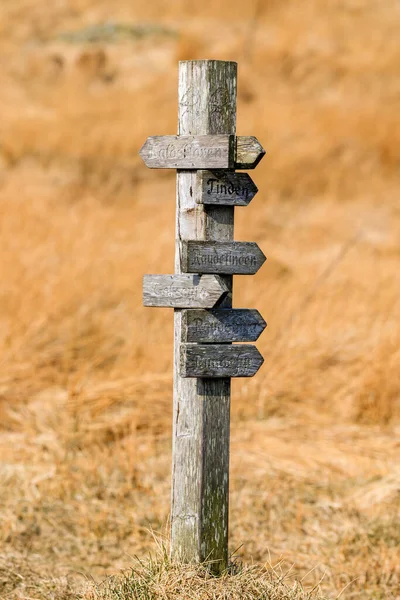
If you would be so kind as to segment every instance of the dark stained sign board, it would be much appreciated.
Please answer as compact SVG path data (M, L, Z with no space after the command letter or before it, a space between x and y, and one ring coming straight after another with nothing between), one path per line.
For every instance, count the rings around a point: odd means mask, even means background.
M200 195L196 201L200 204L240 206L247 206L254 197L258 190L251 178L247 173L240 173L225 171L202 171L198 171Z
M214 308L209 310L187 310L183 311L182 322L182 342L213 343L244 342L256 341L267 325L265 321L257 310L245 309Z
M256 273L265 261L266 257L255 242L230 242L200 241L190 240L182 242L182 271L189 273L209 273L232 274L242 274L247 275Z
M241 377L253 377L265 360L254 345L248 344L225 345L223 344L181 344L180 367L182 377L199 377L218 378Z

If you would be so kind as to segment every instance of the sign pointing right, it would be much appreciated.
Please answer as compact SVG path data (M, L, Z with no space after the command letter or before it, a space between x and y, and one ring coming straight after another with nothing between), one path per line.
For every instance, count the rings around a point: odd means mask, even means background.
M237 344L233 345L221 344L182 344L180 356L180 371L182 377L203 377L216 378L239 377L253 377L265 360L254 345L248 344Z
M250 169L254 169L265 155L266 152L255 136L238 136L236 139L236 153L235 168L245 170Z
M210 310L194 309L186 310L182 311L182 341L191 343L195 342L200 343L223 343L256 341L267 325L267 324L258 311L254 309L243 309L215 308Z
M187 273L204 273L239 274L246 275L255 274L266 260L265 256L256 242L228 242L206 241L188 240L182 242L182 270Z
M200 204L224 205L235 206L247 206L259 190L247 173L239 173L221 170L209 171L198 171L200 197L196 200Z

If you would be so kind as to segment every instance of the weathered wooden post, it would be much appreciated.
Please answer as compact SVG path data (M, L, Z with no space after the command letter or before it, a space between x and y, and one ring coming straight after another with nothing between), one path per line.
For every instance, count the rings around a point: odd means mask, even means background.
M149 137L139 153L150 168L177 168L176 254L174 275L163 276L147 275L144 279L144 304L148 306L169 306L175 309L173 451L171 523L171 557L188 562L209 560L213 571L220 572L226 568L228 559L229 440L230 428L230 377L255 375L263 360L257 349L249 344L232 345L232 342L256 340L267 324L256 310L232 310L232 274L254 274L266 258L255 243L233 242L234 206L248 204L258 190L246 173L235 173L235 169L254 168L265 153L255 137L236 137L236 98L237 64L232 62L203 60L181 62L179 66L179 107L178 136Z

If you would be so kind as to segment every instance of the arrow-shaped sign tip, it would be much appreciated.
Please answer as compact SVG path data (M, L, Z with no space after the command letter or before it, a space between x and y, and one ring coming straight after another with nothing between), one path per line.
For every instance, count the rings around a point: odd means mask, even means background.
M267 258L257 243L257 248L259 253L260 261L258 269L258 271L265 262L266 262Z
M229 288L225 281L224 282L223 278L216 274L212 274L214 275L203 275L204 281L208 278L213 280L216 281L216 284L224 295L222 299L229 293Z
M259 333L262 333L267 326L267 323L258 310L255 310L255 312L257 315L257 316L259 323L260 327L262 327L262 331Z
M239 136L235 139L237 140L236 157L236 163L235 165L237 169L254 169L262 159L266 152L255 136Z
M256 137L252 136L251 137L253 144L252 153L251 153L254 157L254 161L251 166L251 168L255 168L266 154L266 151L257 139Z
M264 358L258 350L257 348L256 348L258 355L257 357L258 361L258 367L256 372L258 372L261 367L262 366L264 362Z
M146 164L146 160L145 159L147 154L146 149L148 145L149 139L147 138L143 145L141 147L139 151L139 154L145 164Z

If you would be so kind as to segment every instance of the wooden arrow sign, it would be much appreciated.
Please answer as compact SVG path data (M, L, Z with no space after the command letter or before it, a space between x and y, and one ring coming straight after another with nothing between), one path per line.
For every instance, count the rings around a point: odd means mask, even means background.
M186 342L217 343L256 341L267 325L265 321L257 310L243 309L223 309L215 308L210 310L189 310L183 311L182 322L182 341Z
M199 377L218 378L241 377L251 377L255 375L264 361L262 356L254 345L244 344L233 345L215 344L182 344L180 355L180 373L182 377Z
M228 169L234 167L234 135L201 135L199 136L155 136L147 138L139 153L146 165L150 168L198 169Z
M266 152L255 136L238 136L236 139L236 152L235 169L254 169L262 159Z
M182 308L212 308L218 301L223 299L228 294L228 288L223 280L217 275L202 275L175 274L173 275L145 275L143 278L143 306Z
M200 193L197 202L203 204L239 206L247 206L256 194L258 189L250 177L247 173L239 173L214 170L216 171L198 171L197 175L199 180L198 189Z
M190 240L182 242L182 271L188 273L211 273L234 274L255 274L266 260L266 257L255 242L230 242L200 241Z
M220 135L180 136L153 136L149 137L139 151L140 156L149 168L194 169L252 169L256 167L265 154L265 150L254 136L237 136L220 134Z

